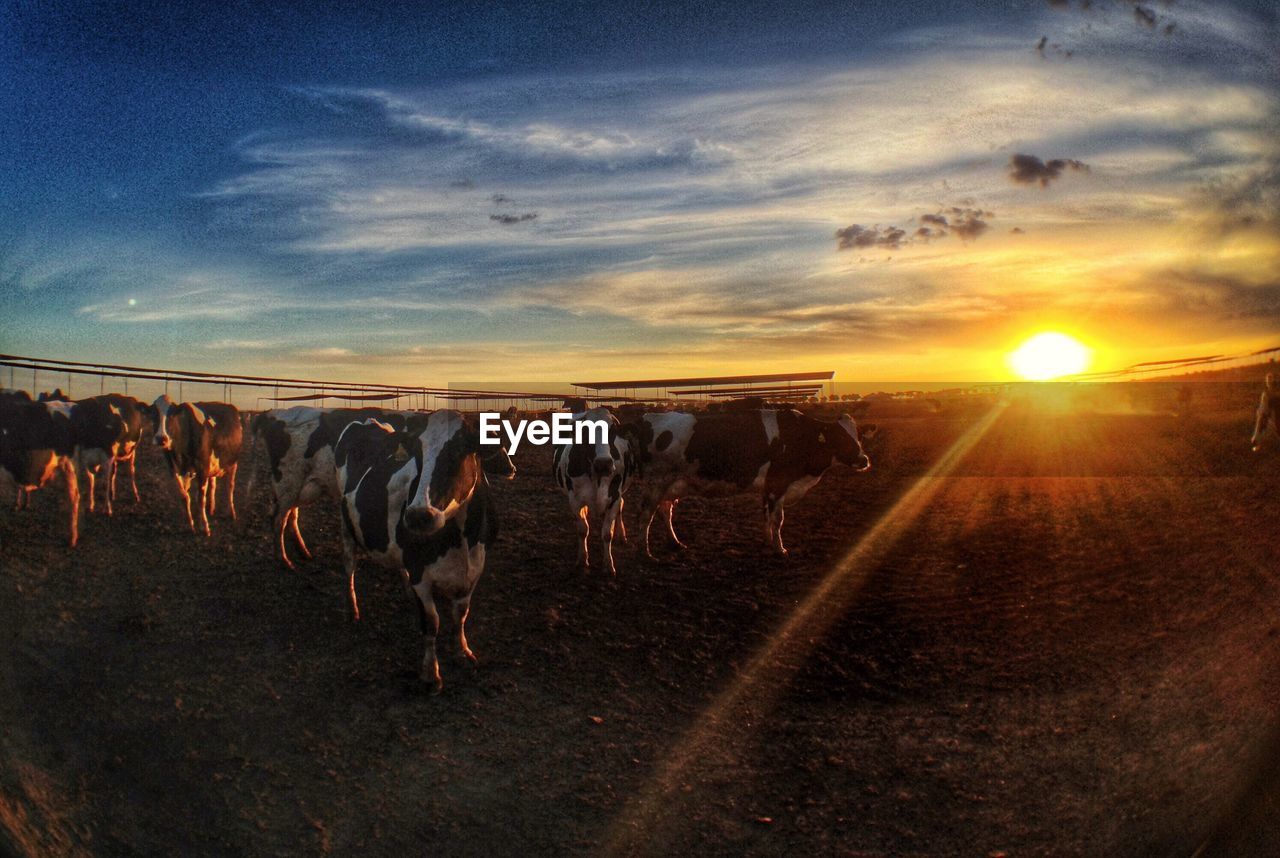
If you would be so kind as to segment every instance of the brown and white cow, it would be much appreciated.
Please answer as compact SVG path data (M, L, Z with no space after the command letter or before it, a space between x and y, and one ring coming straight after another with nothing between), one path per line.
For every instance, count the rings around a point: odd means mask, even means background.
M91 513L95 508L95 476L102 472L106 481L106 513L112 515L117 471L121 464L129 464L130 482L135 503L140 500L136 482L136 451L146 426L150 422L149 412L145 405L132 397L119 394L107 394L76 401L72 406L71 417L78 466L86 476L88 493L88 508Z
M766 538L779 554L787 554L781 535L785 507L803 497L832 465L843 464L865 472L871 464L862 447L862 439L874 433L874 425L864 428L861 438L856 422L846 413L835 421L817 420L793 410L760 410L696 414L669 412L645 414L637 430L643 443L642 466L644 477L641 508L645 552L650 558L649 529L655 514L662 510L672 542L683 547L672 528L673 504L685 495L754 490L762 493Z
M212 402L176 403L165 394L157 398L153 406L157 414L154 442L164 449L171 471L185 504L186 517L193 533L196 525L191 510L191 491L193 484L200 490L199 517L202 530L206 536L211 535L209 516L215 512L217 480L225 475L228 481L228 504L232 519L236 519L235 486L243 432L238 409L229 404Z
M35 402L23 391L0 392L0 474L5 474L17 487L16 509L24 509L29 500L29 493L45 485L57 474L62 474L66 488L69 514L69 544L73 547L78 543L79 487L75 462L75 445L70 417L71 405L65 402Z
M389 425L396 430L415 434L425 427L429 414L419 412L391 411L376 408L332 409L300 406L286 409L275 409L256 415L250 425L255 445L260 438L266 450L273 491L273 528L278 556L287 569L295 569L286 547L285 531L291 533L302 555L309 560L312 556L303 539L299 525L299 508L322 498L338 499L339 495L333 456L333 447L342 430L351 423L373 418ZM487 474L508 479L514 478L516 469L503 447L485 447L482 462Z
M382 565L398 570L416 598L425 642L420 677L438 690L442 685L435 648L439 622L435 599L448 600L455 623L461 655L475 662L464 631L471 598L485 564L487 546L497 537L498 523L490 489L480 461L479 433L455 411L432 412L418 434L394 431L390 425L373 420L345 425L334 448L335 469L342 496L343 552L353 619L360 619L355 589L356 550L360 549Z
M1261 451L1261 441L1269 422L1276 434L1280 437L1280 387L1277 387L1273 374L1268 373L1265 378L1265 386L1257 410L1254 431L1250 442L1253 452Z
M604 421L608 426L607 437L598 438L594 443L574 443L558 446L554 452L553 471L557 484L567 495L579 537L578 564L585 569L590 567L588 543L592 519L599 523L603 554L610 574L616 574L612 545L616 523L625 542L626 530L622 515L625 492L636 473L638 464L634 440L623 435L619 422L607 408L599 407L573 414L574 421Z

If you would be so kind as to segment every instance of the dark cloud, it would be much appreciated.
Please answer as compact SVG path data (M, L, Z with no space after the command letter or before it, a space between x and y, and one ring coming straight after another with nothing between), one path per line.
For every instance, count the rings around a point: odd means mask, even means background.
M1135 19L1138 23L1149 28L1154 28L1156 23L1156 14L1152 11L1140 5L1135 5L1133 10Z
M856 248L879 247L897 249L901 247L906 233L903 229L892 226L882 228L878 225L873 227L864 227L856 223L847 227L836 230L837 250L843 250Z
M1010 234L1020 235L1025 234L1025 230L1020 227L1015 227L1010 230Z
M898 249L917 243L927 243L954 235L964 241L974 240L989 229L987 219L994 218L995 213L970 206L966 199L964 206L954 206L931 213L922 214L919 218L921 225L908 235L907 230L897 226L880 226L866 227L856 224L836 230L837 250L876 248Z
M987 212L977 209L952 207L950 211L950 227L952 232L964 241L974 240L987 231L989 225L984 218L994 218L994 212Z
M518 215L500 214L490 215L490 220L506 225L511 225L534 220L539 216L535 211Z
M469 178L463 178L449 182L449 187L456 189L470 189L475 187L475 183L473 179Z
M1038 183L1045 188L1055 179L1059 178L1065 169L1088 172L1090 168L1086 163L1072 159L1052 159L1046 162L1035 156L1021 153L1011 156L1009 167L1011 180L1018 184L1033 184Z
M502 194L493 194L490 199L493 204L500 205L513 202L510 198Z

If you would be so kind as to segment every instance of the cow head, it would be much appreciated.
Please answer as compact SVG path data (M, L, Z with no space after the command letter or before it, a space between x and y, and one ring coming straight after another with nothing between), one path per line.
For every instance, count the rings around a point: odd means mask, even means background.
M494 477L509 480L514 480L517 469L507 450L504 445L485 445L482 454L482 467L485 473Z
M873 437L878 428L873 424L865 425L860 432L857 424L849 414L845 413L833 424L825 424L819 436L832 454L832 462L848 465L861 472L870 469L871 463L862 446L862 441Z
M157 445L167 450L172 448L173 441L168 429L168 417L175 404L167 394L162 394L152 403L150 415L154 429L153 442Z
M478 432L455 410L441 410L431 414L417 440L421 445L420 471L405 508L403 518L406 527L420 535L429 535L440 530L470 498L483 475L480 459L481 447Z

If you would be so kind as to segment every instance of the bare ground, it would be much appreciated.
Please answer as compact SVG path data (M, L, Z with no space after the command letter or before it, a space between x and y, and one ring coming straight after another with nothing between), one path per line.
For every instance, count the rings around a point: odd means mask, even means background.
M1268 854L1280 664L1280 452L1248 453L1248 414L1180 421L1168 416L1049 416L1018 407L1007 410L947 477L924 475L974 422L964 417L886 419L872 473L833 472L787 515L788 559L764 554L755 499L686 500L677 523L690 548L645 564L633 545L620 547L618 578L575 570L571 521L542 449L520 455L518 479L497 486L504 533L477 592L468 634L482 665L444 662L445 692L433 697L415 679L421 644L414 611L395 575L366 563L358 583L365 620L346 618L334 510L306 509L302 525L318 558L289 574L272 560L265 480L241 491L241 523L218 517L210 540L187 533L159 456L147 449L140 465L141 507L122 500L114 518L87 516L79 548L68 551L58 492L41 491L27 513L0 512L0 850L24 854L349 854L706 853L899 855L1190 854L1213 832L1231 854ZM812 625L779 631L823 582L829 585Z

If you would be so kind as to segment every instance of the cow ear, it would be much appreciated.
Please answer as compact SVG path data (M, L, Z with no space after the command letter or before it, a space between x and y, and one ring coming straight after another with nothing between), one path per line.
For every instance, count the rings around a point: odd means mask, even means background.
M206 424L211 428L216 428L218 422L214 418L210 417L206 417Z

